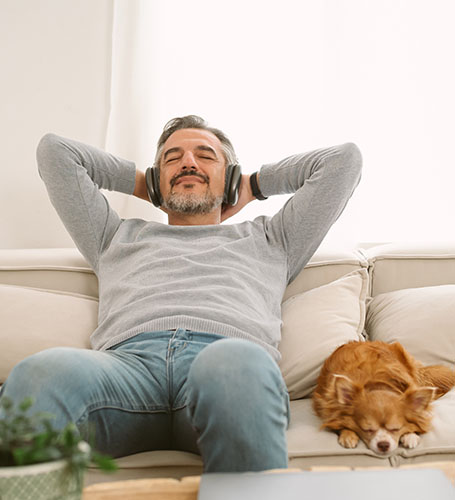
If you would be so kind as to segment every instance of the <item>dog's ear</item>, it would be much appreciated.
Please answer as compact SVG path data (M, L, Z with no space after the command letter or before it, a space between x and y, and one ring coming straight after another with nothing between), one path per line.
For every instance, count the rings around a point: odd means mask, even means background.
M404 396L408 405L415 411L421 411L425 410L435 397L437 388L433 387L423 387L416 389L407 391Z
M346 405L352 403L359 389L347 376L338 374L334 374L334 387L335 393L337 400L340 404Z

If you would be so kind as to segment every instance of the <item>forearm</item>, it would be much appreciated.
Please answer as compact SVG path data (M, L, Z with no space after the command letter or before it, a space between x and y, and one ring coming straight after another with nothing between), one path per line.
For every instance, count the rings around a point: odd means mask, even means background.
M133 194L135 169L134 163L113 156L97 148L52 134L46 134L41 140L37 149L37 160L40 175L46 186L49 198L69 233L81 252L96 271L99 254L107 245L120 224L120 217L110 206L99 188L113 190L129 194Z
M261 189L264 195L288 193L296 192L271 220L268 229L269 237L279 242L288 256L288 282L292 281L306 264L320 244L330 228L343 211L360 180L362 163L361 152L352 142L293 156L274 164L264 166L261 170Z
M344 184L344 179L354 177L358 177L361 164L361 155L357 145L350 143L316 150L305 153L290 156L278 162L263 165L258 174L257 179L260 190L264 196L295 193L311 178L318 182Z
M131 194L134 188L134 180L135 166L133 162L117 157L93 146L53 134L46 134L41 140L37 149L37 157L39 173L47 185L57 183L65 185L69 189L73 189L73 183L79 179L79 187L83 188L89 180L99 188Z
M145 173L140 170L136 169L135 180L135 185L133 195L137 197L146 201L150 201L148 195L146 186L146 182Z

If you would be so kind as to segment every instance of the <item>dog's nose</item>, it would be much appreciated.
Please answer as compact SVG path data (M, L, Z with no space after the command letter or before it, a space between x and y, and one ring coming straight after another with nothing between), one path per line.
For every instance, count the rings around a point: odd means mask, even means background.
M388 451L390 446L390 443L387 441L381 441L377 443L377 446L380 451L384 453Z

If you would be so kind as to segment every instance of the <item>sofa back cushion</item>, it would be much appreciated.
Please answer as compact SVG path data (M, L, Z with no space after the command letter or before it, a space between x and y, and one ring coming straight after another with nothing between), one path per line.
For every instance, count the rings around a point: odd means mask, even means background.
M283 302L295 295L299 294L332 282L343 276L356 270L368 267L368 262L361 252L357 250L332 250L328 248L324 248L318 250L299 274L288 286L285 291L283 298Z
M98 298L98 283L96 275L76 248L44 248L40 249L0 249L0 284L6 284L43 289L68 292L72 292L86 296Z
M26 357L47 348L58 346L90 348L89 336L97 328L98 301L94 298L66 292L44 290L8 285L0 285L0 317L1 321L0 334L0 383L3 383L14 365Z
M336 348L345 343L354 340L363 340L363 334L368 283L368 274L366 269L359 269L330 283L294 296L282 303L282 338L279 348L282 358L280 362L280 367L290 395L291 399L299 399L310 395L315 388L320 370L325 360Z
M424 287L410 288L380 294L376 296L369 302L365 329L370 340L378 340L390 343L398 341L417 359L425 364L446 364L455 368L455 284Z
M371 297L384 293L402 289L451 284L455 284L455 241L451 242L427 244L423 243L393 243L375 246L363 251L363 255L368 259L370 268L370 293Z

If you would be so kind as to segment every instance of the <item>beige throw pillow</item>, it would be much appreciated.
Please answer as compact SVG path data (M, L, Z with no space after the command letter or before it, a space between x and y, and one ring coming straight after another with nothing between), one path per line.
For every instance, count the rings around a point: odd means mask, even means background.
M90 347L89 336L97 328L98 303L96 299L63 292L54 292L9 285L0 285L0 383L4 382L12 368L25 357L47 348L60 346L86 348Z
M435 286L406 289L380 294L373 298L369 304L366 323L366 331L370 340L378 340L390 343L398 341L417 359L426 364L445 364L454 366L455 362L455 285L441 285Z
M327 357L339 346L353 340L363 340L362 332L364 328L365 314L365 307L368 285L368 274L366 269L360 269L346 275L339 279L328 284L291 297L282 304L282 338L279 348L282 356L280 367L289 392L291 399L299 399L310 395L315 388L321 367Z

